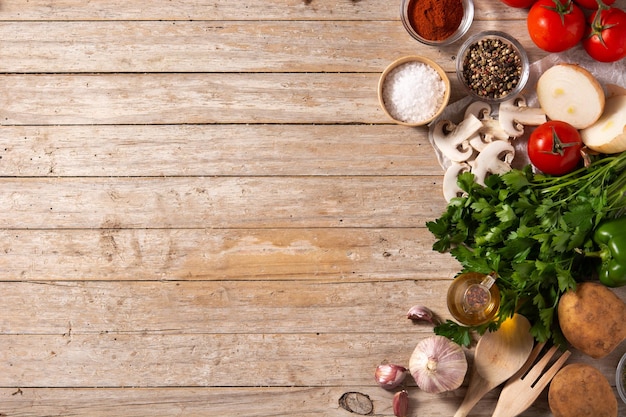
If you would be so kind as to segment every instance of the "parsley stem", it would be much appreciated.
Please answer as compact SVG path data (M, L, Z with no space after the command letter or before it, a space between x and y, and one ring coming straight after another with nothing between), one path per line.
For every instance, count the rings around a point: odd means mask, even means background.
M615 211L619 212L626 207L626 165L626 152L615 156L609 156L596 160L590 165L562 176L551 176L535 175L530 186L541 187L541 193L549 196L559 202L566 202L593 187L605 188L607 201L606 212Z

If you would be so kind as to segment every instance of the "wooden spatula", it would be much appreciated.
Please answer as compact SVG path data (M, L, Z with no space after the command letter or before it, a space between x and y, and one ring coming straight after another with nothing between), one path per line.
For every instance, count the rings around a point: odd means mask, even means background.
M511 318L505 321L497 331L485 333L478 342L475 352L473 369L468 389L465 397L454 417L465 417L473 407L485 394L504 382L519 370L528 358L533 348L534 340L530 333L530 323L525 317L516 314Z

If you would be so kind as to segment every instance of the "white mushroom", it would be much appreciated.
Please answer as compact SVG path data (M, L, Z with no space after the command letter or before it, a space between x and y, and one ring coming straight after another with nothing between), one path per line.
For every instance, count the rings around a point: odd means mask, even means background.
M479 101L472 102L466 109L464 117L468 117L470 115L474 115L480 120L491 117L491 112L492 110L491 105L485 102Z
M524 131L524 126L537 126L547 121L547 117L543 109L536 107L528 107L525 100L522 96L518 96L503 102L499 105L499 122L502 129L511 137L518 137L523 135Z
M514 147L508 141L496 141L487 145L471 164L471 172L475 175L475 179L478 184L485 185L485 179L490 174L502 174L511 170L511 166L515 153Z
M502 129L498 120L491 116L492 108L488 103L477 101L472 103L466 108L465 117L472 115L476 116L483 124L477 135L470 139L469 144L475 149L480 152L484 149L487 144L492 142L495 140L509 140L509 134Z
M460 196L464 193L462 189L458 186L457 178L460 174L470 171L470 165L465 162L454 162L449 166L444 175L443 182L443 195L448 203L452 198Z
M454 162L459 162L464 161L472 157L474 150L469 144L469 140L477 133L482 126L482 122L471 114L457 125L448 120L442 120L436 123L433 129L433 140L438 149L450 160Z

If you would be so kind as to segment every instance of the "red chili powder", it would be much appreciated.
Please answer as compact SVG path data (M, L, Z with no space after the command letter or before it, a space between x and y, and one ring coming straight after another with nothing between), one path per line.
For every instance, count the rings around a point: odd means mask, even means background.
M408 13L409 23L418 34L422 37L429 40L438 41L443 40L451 36L458 28L462 20L464 12L463 6L460 0L410 0L408 8Z

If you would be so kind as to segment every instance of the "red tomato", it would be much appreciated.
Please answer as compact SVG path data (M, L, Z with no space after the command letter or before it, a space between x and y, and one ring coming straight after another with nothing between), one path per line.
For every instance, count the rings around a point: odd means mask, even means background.
M598 8L598 4L597 0L574 0L578 5L584 8L592 10L597 10ZM602 0L603 4L608 6L612 4L616 1L614 0Z
M503 3L511 7L520 8L527 8L537 1L538 0L499 0Z
M590 17L590 25L587 30L586 35L583 41L583 46L587 53L593 58L598 61L605 62L614 62L626 57L626 12L617 8L610 8L607 10L595 11Z
M542 49L549 52L561 52L571 48L580 42L586 30L586 23L584 14L581 9L570 0L538 0L530 9L527 18L527 25L530 37L537 46Z
M536 128L530 135L527 145L528 156L533 165L543 173L551 175L563 175L575 169L579 163L582 157L580 151L583 145L580 135L577 129L565 122L552 120L544 123Z

